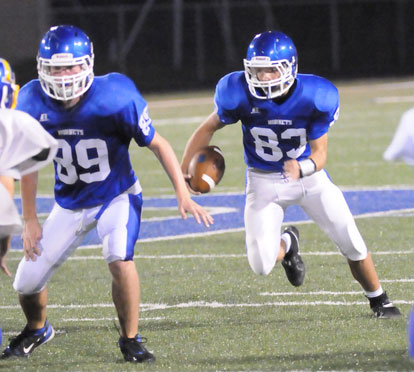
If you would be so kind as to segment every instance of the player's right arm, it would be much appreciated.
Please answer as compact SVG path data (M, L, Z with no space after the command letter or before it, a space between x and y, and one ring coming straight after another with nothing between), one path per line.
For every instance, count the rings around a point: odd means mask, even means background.
M228 124L236 123L239 119L238 112L238 107L242 104L245 94L241 84L243 74L240 72L236 72L227 75L220 79L216 87L214 101L215 105L215 109L207 118L196 130L189 139L185 148L181 163L181 169L186 180L189 180L188 167L190 162L195 153L205 146L208 146L215 132Z
M38 172L35 172L21 177L21 192L24 229L22 235L23 246L26 260L36 261L36 256L40 256L41 253L38 247L38 243L42 236L42 230L37 217L36 208L36 197L38 178Z
M208 146L215 132L216 131L224 127L225 124L222 123L216 111L213 111L207 118L196 130L192 135L188 141L185 148L181 163L181 168L184 175L186 176L188 172L188 167L191 160L194 154L203 147Z

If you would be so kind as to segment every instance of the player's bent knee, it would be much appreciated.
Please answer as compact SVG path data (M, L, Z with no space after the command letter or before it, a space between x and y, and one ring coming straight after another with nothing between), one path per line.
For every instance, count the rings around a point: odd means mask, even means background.
M130 260L118 260L112 262L108 264L109 270L114 280L117 280L123 277L127 276L132 273L134 276L137 272L136 267L134 261Z
M256 255L248 255L248 261L251 268L254 273L258 275L265 276L269 275L272 270L274 266L274 264L267 264L266 262Z
M247 244L247 255L249 264L254 273L258 275L265 276L269 275L276 263L277 252L269 246L265 246L263 243L261 246L257 240L250 240L246 242Z
M14 284L13 282L13 287L19 294L24 295L32 295L38 293L43 289L44 285L41 284L33 281L27 280L24 281L15 279Z
M346 254L342 254L350 261L354 261L352 262L358 261L362 261L367 258L368 252L362 253L357 251L353 251Z
M265 276L269 275L272 270L273 269L265 269L264 267L259 269L256 267L251 266L252 269L254 273L261 276Z
M347 224L343 225L337 232L336 236L333 239L337 245L342 255L346 258L352 261L360 261L365 259L368 255L368 251L365 243L354 221L350 220Z
M48 280L54 271L50 268L46 269L42 266L38 267L35 262L31 261L27 261L23 258L18 267L16 273L15 278L13 283L13 287L19 294L26 295L31 295L40 292L46 285Z
M133 261L133 258L126 258L115 255L109 255L104 257L105 260L108 265L113 264L119 262L126 262Z

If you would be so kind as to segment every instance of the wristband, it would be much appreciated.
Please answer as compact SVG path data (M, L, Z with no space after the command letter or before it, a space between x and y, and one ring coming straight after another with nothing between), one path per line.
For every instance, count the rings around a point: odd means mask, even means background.
M302 160L298 162L300 170L300 178L301 178L312 175L313 174L316 172L316 165L314 161L310 158L306 158L308 159Z

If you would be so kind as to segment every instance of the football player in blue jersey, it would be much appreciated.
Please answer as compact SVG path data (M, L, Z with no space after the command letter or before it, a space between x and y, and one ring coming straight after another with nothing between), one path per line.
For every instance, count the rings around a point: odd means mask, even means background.
M70 25L63 25L50 28L41 41L37 58L39 78L28 83L20 90L18 108L40 121L42 125L60 144L55 160L55 204L42 229L37 219L35 198L37 174L23 177L21 188L24 224L23 241L25 257L19 264L14 283L27 323L23 331L11 341L8 347L3 351L2 358L14 356L28 356L37 347L52 339L55 331L46 319L47 283L55 271L68 257L80 243L87 232L96 226L103 248L103 254L112 276L112 295L120 323L121 333L118 343L125 360L133 362L155 361L155 356L142 344L146 341L138 332L140 294L139 279L133 258L140 227L142 200L141 186L133 171L129 157L128 148L132 139L141 147L147 147L155 154L170 178L175 190L180 214L185 219L187 212L191 213L199 223L203 222L207 227L214 222L212 217L199 205L191 199L179 163L171 146L153 127L146 103L131 80L122 74L112 73L94 78L93 66L94 58L92 43L86 34L78 28Z
M295 227L288 227L282 235L281 228L286 207L294 204L299 205L320 227L337 246L348 262L353 276L361 285L376 317L381 318L397 317L401 315L381 287L372 259L341 191L330 179L324 168L326 163L328 131L337 119L339 110L339 97L337 89L330 81L318 76L297 73L298 59L295 45L287 35L278 31L270 31L256 35L250 43L244 63L244 70L231 73L223 77L217 84L215 96L215 111L201 124L188 141L181 163L183 173L187 177L188 165L193 154L204 146L208 145L217 130L240 121L243 135L244 157L246 165L246 202L244 216L248 262L255 274L268 275L277 261L281 261L290 282L295 286L303 283L305 267L298 251L299 234Z

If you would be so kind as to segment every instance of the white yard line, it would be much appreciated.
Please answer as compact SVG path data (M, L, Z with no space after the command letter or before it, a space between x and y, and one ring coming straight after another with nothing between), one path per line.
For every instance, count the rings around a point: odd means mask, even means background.
M362 80L360 81L356 81L352 83L345 83L341 84L340 82L336 83L340 92L342 91L350 93L355 92L374 91L384 89L388 90L405 89L410 90L414 88L414 80L392 81L394 82L386 83L377 81L369 80Z
M362 295L362 290L360 291L321 291L299 292L263 292L259 294L262 296L268 296L272 297L279 296L322 296L320 295L329 296L343 296ZM407 279L382 279L380 283L414 283L414 278L409 278Z
M140 308L140 312L154 311L159 310L195 308L240 308L263 307L303 306L343 306L368 305L368 301L328 301L299 301L275 302L253 303L224 303L215 301L211 302L201 301L197 301L170 305L161 303L157 304L141 304ZM48 305L48 309L78 309L101 308L111 308L114 306L111 302L106 304L91 304L77 305L73 304L69 305L62 305L52 304ZM19 310L22 308L18 305L2 305L0 309L5 310ZM394 304L414 305L414 301L398 300L393 300ZM363 295L361 291L359 295ZM112 320L112 318L108 318L107 319Z
M412 96L394 96L378 97L374 98L374 102L378 104L390 103L391 104L395 103L414 102L414 96L410 95Z
M116 321L119 319L116 317L104 317L102 318L62 318L61 321L66 322L89 322L108 321ZM145 317L140 317L139 321L147 321L152 320L150 321L157 320L163 320L166 318L164 317L151 317L153 318Z
M247 254L177 254L175 255L134 255L134 259L157 259L161 260L180 259L210 259L245 258ZM301 256L335 256L342 255L338 252L332 251L326 252L323 251L319 252L301 252ZM409 255L414 254L414 250L409 250L407 251L390 251L370 252L374 255ZM89 256L73 256L68 258L69 261L76 261L99 260L103 260L103 257L100 255L91 255ZM9 257L8 260L11 261L20 261L22 257ZM100 248L100 246L92 246L95 248Z
M334 291L315 291L313 292L264 292L259 294L262 296L296 296L323 295L335 296L350 295L360 295L363 293L360 291L336 292Z

